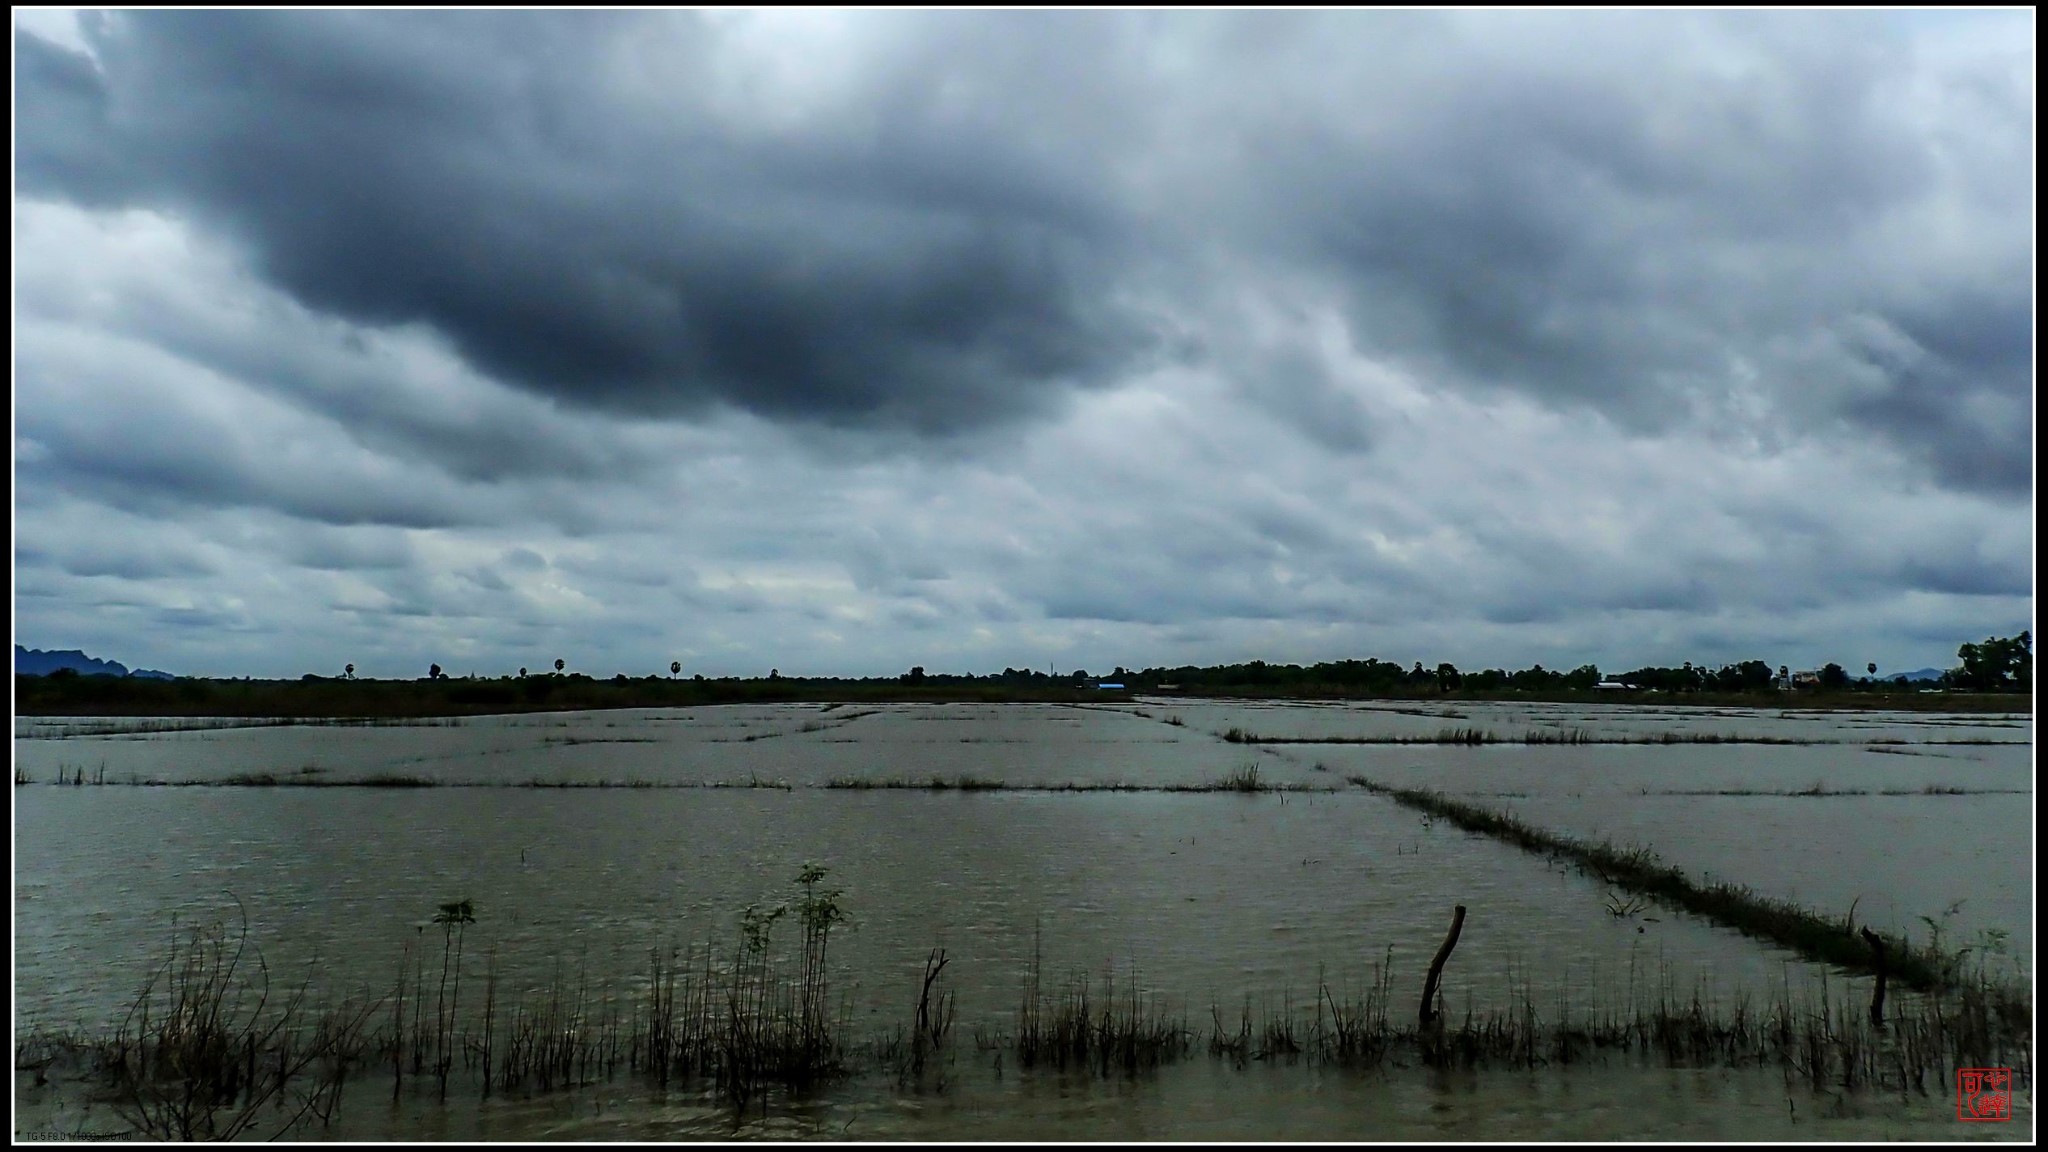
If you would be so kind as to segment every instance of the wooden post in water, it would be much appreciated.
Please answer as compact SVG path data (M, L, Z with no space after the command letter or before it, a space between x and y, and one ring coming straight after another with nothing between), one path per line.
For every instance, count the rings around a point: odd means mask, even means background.
M1860 934L1873 951L1875 958L1875 985L1872 1002L1869 1011L1869 1018L1872 1025L1881 1029L1885 1026L1883 1010L1887 983L1887 950L1883 939L1866 927L1862 929Z
M1437 997L1441 973L1459 938L1466 913L1465 905L1456 905L1454 909L1454 918L1446 937L1434 956L1427 973L1419 1014L1419 1022L1426 1031L1438 1017L1433 1004Z
M943 948L935 948L928 957L923 986L914 1019L913 1053L916 1064L921 1071L926 1046L937 1048L944 1035L944 995L935 1015L931 1001L931 993L934 984L949 961Z

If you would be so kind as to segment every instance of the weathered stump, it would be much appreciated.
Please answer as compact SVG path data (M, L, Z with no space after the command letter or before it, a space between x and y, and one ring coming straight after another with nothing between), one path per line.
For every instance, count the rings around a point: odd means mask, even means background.
M1883 939L1866 927L1861 930L1861 936L1874 952L1875 986L1869 1013L1869 1019L1872 1025L1880 1029L1885 1028L1884 1007L1887 984L1887 948Z
M1465 905L1456 905L1454 909L1453 921L1445 938L1436 953L1428 969L1419 1012L1419 1023L1426 1032L1439 1021L1439 1015L1434 1006L1438 996L1441 974L1460 936L1466 913Z

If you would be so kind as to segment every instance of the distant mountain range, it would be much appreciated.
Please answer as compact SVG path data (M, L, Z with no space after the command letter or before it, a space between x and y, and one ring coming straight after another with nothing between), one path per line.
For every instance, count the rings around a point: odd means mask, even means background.
M1904 673L1880 673L1875 679L1885 681L1898 679L1902 675L1907 681L1939 681L1943 675L1943 671L1932 667Z
M79 650L47 651L25 648L17 643L15 647L14 669L17 675L46 675L64 669L70 669L81 675L89 675L159 679L177 679L173 674L155 670L143 669L131 670L119 663L90 657Z

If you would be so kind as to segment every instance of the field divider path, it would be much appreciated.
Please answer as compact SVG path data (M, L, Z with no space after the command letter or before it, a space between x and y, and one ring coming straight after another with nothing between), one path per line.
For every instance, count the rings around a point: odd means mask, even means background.
M995 792L1049 794L1090 793L1140 793L1343 794L1351 790L1342 786L1264 780L1255 766L1247 766L1218 779L1200 782L1145 784L1111 781L1072 781L1042 784L1017 784L971 776L912 778L841 777L822 782L799 783L757 776L738 780L569 780L565 779L489 780L442 779L385 773L353 778L325 778L316 774L247 773L211 779L105 778L103 774L87 777L82 769L67 769L54 780L35 780L24 770L16 769L15 786L155 788L296 789L660 790L697 790L848 791Z
M1643 846L1619 847L1610 842L1592 844L1529 825L1511 815L1428 790L1394 787L1357 775L1346 777L1353 784L1410 808L1447 819L1464 830L1501 840L1532 854L1569 861L1608 884L1786 948L1807 958L1861 974L1875 974L1880 962L1877 950L1857 934L1852 916L1832 920L1798 905L1729 883L1699 884ZM1875 937L1884 944L1884 967L1890 977L1922 992L1956 991L1986 998L1998 1017L2017 1029L2031 1030L2032 992L1965 976L1962 956L1887 935Z

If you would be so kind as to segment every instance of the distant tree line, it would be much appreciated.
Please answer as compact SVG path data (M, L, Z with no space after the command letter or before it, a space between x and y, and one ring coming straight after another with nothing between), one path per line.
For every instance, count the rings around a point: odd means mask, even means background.
M1519 672L1494 669L1467 673L1446 662L1427 669L1420 661L1408 667L1375 659L1324 662L1306 666L1255 661L1234 665L1157 667L1133 671L1118 667L1107 677L1132 689L1159 690L1169 685L1187 691L1299 692L1309 694L1379 695L1402 696L1507 690L1536 692L1592 689L1602 678L1596 666L1585 665L1570 671L1549 670L1538 664ZM1076 671L1072 679L1086 680L1086 671ZM1006 668L1005 677L1020 675Z
M1414 697L1584 694L1604 684L1601 671L1591 663L1562 672L1536 664L1526 669L1462 671L1450 663L1402 665L1376 659L1332 661L1305 666L1254 661L1243 664L1116 669L1104 676L1013 668L986 675L933 673L920 666L889 677L841 678L784 676L775 668L764 678L683 676L680 660L656 674L602 678L564 671L567 662L557 658L552 676L448 677L437 663L418 681L358 678L351 663L337 677L308 674L297 681L186 678L154 680L78 674L71 670L15 677L18 714L83 714L99 708L112 714L328 716L428 715L505 711L762 702L900 700L1099 700L1098 683L1111 683L1133 692L1312 697ZM1776 692L1795 678L1788 668L1753 660L1719 666L1643 667L1608 680L1638 691L1738 697ZM1955 692L2006 693L2032 691L2031 636L2025 630L2014 637L1961 645L1959 666L1943 674L1941 686ZM1852 677L1840 664L1828 663L1805 685L1827 692L1891 692L1914 687L1902 678Z

